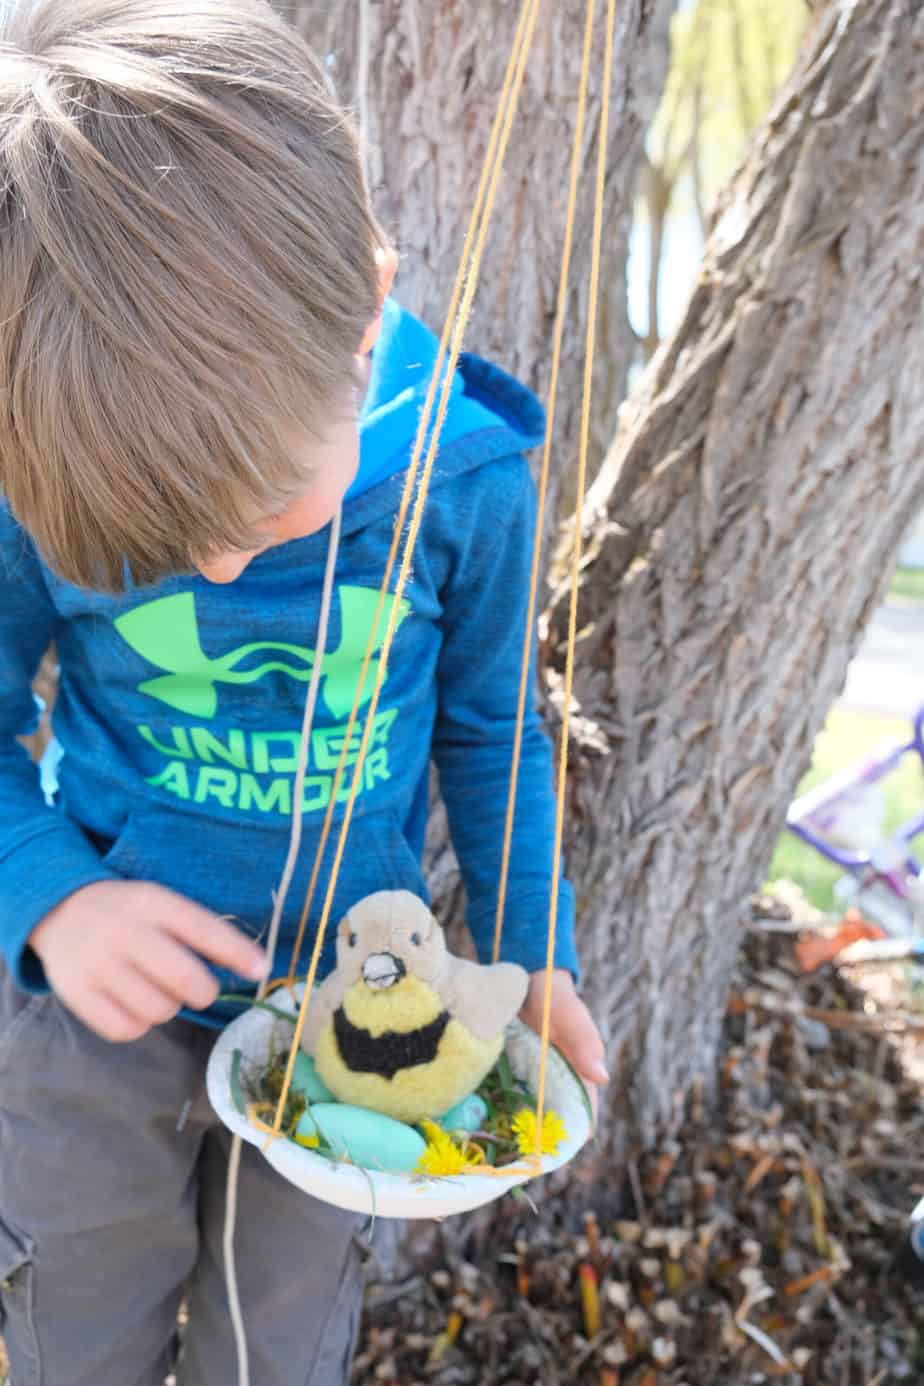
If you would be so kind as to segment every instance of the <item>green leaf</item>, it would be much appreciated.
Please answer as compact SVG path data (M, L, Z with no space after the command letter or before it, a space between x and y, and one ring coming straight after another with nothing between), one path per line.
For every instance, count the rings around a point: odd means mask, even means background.
M233 1103L240 1115L246 1116L247 1106L240 1079L240 1071L242 1059L242 1052L236 1048L232 1054L230 1077L230 1089Z
M366 1178L369 1185L372 1206L371 1219L368 1234L368 1244L371 1252L372 1237L374 1233L377 1216L377 1206L375 1185L369 1173L364 1167L358 1166Z
M504 1050L501 1054L497 1064L497 1071L502 1090L505 1097L518 1100L519 1095L516 1080L513 1073L507 1053Z
M218 996L218 1002L229 1002L266 1011L275 1017L295 1026L297 1015L286 1012L264 1001L243 994L223 993Z

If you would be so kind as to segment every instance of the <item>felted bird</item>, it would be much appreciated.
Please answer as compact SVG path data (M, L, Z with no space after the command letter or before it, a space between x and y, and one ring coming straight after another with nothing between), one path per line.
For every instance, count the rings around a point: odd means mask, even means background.
M382 891L367 897L351 908L337 929L337 968L320 985L309 1008L302 1045L315 1062L317 1072L339 1101L371 1109L408 1123L443 1114L474 1091L501 1055L505 1028L523 1006L528 986L528 972L514 964L480 965L448 953L443 930L421 899L407 891Z

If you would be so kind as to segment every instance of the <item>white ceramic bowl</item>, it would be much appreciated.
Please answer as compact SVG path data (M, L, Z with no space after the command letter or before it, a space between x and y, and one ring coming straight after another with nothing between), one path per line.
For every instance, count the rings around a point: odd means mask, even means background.
M470 1174L440 1177L363 1170L345 1162L337 1162L283 1138L272 1140L239 1111L232 1094L231 1076L234 1052L240 1051L243 1070L267 1066L271 1053L287 1048L292 1038L292 1025L262 1009L252 1008L229 1024L214 1046L207 1069L208 1094L213 1107L225 1126L262 1150L267 1160L288 1180L308 1194L348 1210L382 1217L439 1219L479 1207L527 1181L523 1172L509 1176ZM550 1050L547 1063L546 1107L558 1112L568 1133L555 1156L542 1157L542 1173L549 1173L571 1160L592 1134L587 1101L579 1079L555 1050ZM518 1021L507 1030L506 1048L513 1072L534 1094L538 1088L541 1046L538 1036ZM271 1003L279 1010L293 1011L294 1003L285 991L274 992Z

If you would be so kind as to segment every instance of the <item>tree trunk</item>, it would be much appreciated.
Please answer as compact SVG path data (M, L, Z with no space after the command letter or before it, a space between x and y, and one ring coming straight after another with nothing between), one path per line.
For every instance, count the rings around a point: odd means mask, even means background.
M570 867L580 902L580 937L589 1003L622 1059L612 1107L608 1141L615 1156L627 1129L645 1139L676 1117L678 1100L695 1076L710 1073L747 897L761 882L787 807L861 633L886 584L901 536L924 501L920 441L924 433L924 326L921 309L924 209L924 16L916 0L837 0L822 16L798 66L722 203L697 286L678 334L656 357L587 502L582 524L589 557L582 576L570 795ZM547 677L554 696L560 677L568 595L558 590L545 618Z
M371 190L378 215L403 255L397 289L404 305L438 327L443 323L521 5L488 0L476 5L432 0L358 0L332 5L314 0L279 0L278 4L328 59L341 99L352 101L364 123ZM481 285L465 346L498 362L542 394L548 381L570 147L574 128L585 9L584 0L542 6L487 248ZM608 185L604 281L607 285L600 325L594 440L598 465L611 441L635 346L627 319L625 273L638 164L645 132L661 93L668 57L668 20L673 0L628 0L619 9ZM575 274L564 346L560 401L563 447L575 449L585 325L592 200L591 178L586 178L574 249ZM599 54L586 122L588 153L599 122L604 4L597 4ZM560 457L548 511L554 528L560 488L564 505L570 505L571 456Z

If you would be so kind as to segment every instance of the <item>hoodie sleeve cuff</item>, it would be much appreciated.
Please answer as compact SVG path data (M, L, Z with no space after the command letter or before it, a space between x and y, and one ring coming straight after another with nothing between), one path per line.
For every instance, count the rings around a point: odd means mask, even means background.
M106 868L94 848L73 824L63 821L23 841L0 865L0 944L5 962L18 986L26 992L39 993L49 990L42 964L27 942L33 930L49 912L82 887L100 881L119 878Z
M549 899L547 894L511 899L507 900L500 952L500 960L518 964L531 973L543 970L547 964L547 942ZM560 889L553 967L570 972L576 984L580 979L580 968L574 941L574 897L570 882L562 881ZM487 910L469 912L469 925L480 961L488 964L491 960L495 922L494 906Z

